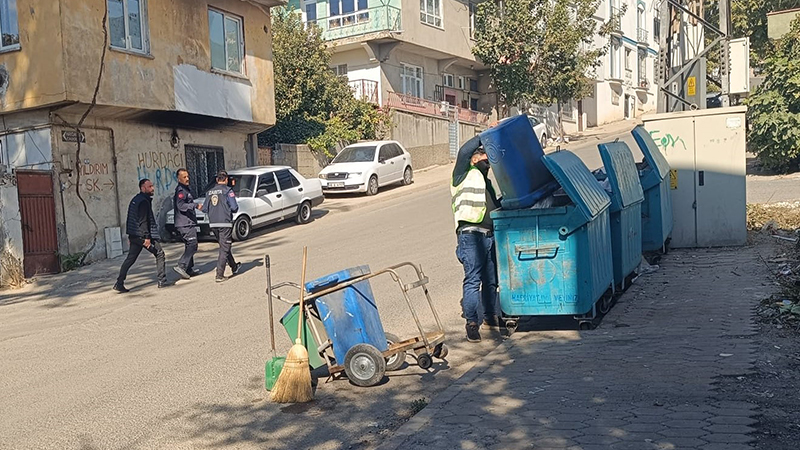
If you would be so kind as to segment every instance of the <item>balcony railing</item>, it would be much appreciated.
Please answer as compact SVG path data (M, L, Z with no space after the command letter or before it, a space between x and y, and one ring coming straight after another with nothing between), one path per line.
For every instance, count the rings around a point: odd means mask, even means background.
M352 91L355 98L376 104L379 104L378 95L378 82L373 80L360 79L356 80L350 80L348 83Z
M334 40L364 35L371 33L386 31L401 31L401 12L399 8L387 5L382 5L335 16L321 17L316 20L316 24L322 29L323 38L327 40Z
M617 7L611 6L611 16L609 21L611 24L613 34L622 34L621 19L621 9Z
M642 90L649 90L650 88L650 83L648 79L646 78L640 78L639 81L639 85L638 83L637 89Z
M428 100L406 94L401 94L394 92L389 92L384 105L386 107L400 110L445 118L449 115L448 111L442 111L442 103ZM487 114L458 107L455 107L458 113L458 119L461 121L481 125L487 125L489 118Z
M637 35L638 43L641 44L648 45L649 41L649 33L646 29L639 27L637 30Z

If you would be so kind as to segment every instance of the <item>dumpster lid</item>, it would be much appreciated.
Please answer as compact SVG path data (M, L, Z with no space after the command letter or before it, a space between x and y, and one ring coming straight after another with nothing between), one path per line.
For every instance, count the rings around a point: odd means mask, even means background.
M568 150L563 150L543 156L542 160L570 198L588 222L605 210L610 204L610 198L580 158Z
M631 132L645 158L650 166L654 168L659 174L661 179L665 179L669 172L670 166L666 159L660 151L657 145L647 130L641 125L637 125Z
M633 204L644 201L644 196L635 161L631 151L627 144L623 142L614 142L610 143L599 144L598 147L609 179L612 187L612 204L617 208L623 208Z
M306 282L305 287L308 292L312 294L334 286L338 284L343 283L370 273L370 269L368 265L363 265L339 271L311 281Z

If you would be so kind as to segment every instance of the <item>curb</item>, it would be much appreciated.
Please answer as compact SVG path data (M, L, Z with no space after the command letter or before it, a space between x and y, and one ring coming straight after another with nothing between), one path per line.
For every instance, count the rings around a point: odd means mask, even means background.
M484 357L451 385L441 392L421 411L412 417L403 425L394 432L391 437L384 441L376 450L398 450L403 448L407 439L421 432L445 407L448 403L464 391L465 387L469 385L482 375L493 365L505 360L508 352L516 343L512 335Z

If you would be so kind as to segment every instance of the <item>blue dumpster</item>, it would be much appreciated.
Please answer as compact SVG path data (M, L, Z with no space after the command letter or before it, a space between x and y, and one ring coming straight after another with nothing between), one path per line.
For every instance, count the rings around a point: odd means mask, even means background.
M567 150L545 155L542 160L566 194L563 206L517 210L500 209L492 213L496 238L501 310L505 316L571 315L595 315L594 305L613 284L613 272L609 217L610 199L589 170L576 155Z
M517 209L530 207L543 197L550 193L545 187L555 180L541 160L544 153L540 143L534 132L529 120L526 115L519 115L481 133L480 137L481 143L484 147L502 195L501 205L505 209Z
M610 226L615 284L623 289L627 286L624 280L636 270L641 261L642 255L642 230L641 207L644 197L635 161L628 145L621 142L616 142L597 145L599 149L611 189Z
M671 196L667 180L670 168L669 164L648 132L641 125L634 128L631 132L644 157L639 174L642 188L644 192L644 201L642 205L642 250L646 252L653 251L666 250L667 241L672 233L673 225L673 216Z
M315 304L322 320L326 332L333 345L334 356L339 364L344 364L347 351L357 344L370 344L382 352L388 350L387 339L378 312L371 286L368 280L363 280L348 287L320 297L315 300ZM307 291L313 294L370 273L369 266L361 266L343 270L304 284Z

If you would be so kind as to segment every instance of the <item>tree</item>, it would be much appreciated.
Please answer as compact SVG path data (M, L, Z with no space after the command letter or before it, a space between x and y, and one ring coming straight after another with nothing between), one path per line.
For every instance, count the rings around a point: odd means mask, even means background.
M800 157L800 19L795 19L789 33L774 43L774 49L763 65L764 82L758 87L755 94L747 100L750 129L748 135L749 148L758 155L761 162L769 168L784 171L797 168Z
M362 100L355 99L346 79L338 76L329 69L331 53L322 37L321 30L316 26L303 24L301 16L294 11L285 8L273 9L272 21L273 49L273 61L275 84L276 125L259 136L260 141L267 144L286 143L295 144L308 143L311 148L331 156L331 151L336 145L362 139L377 139L389 117L375 106Z
M600 57L606 53L608 47L594 48L594 39L597 34L605 35L609 32L614 20L620 20L618 15L599 28L594 16L600 4L599 0L506 0L501 2L487 1L477 6L474 54L488 66L496 88L506 108L524 101L550 105L557 103L560 111L561 104L573 99L584 97L590 93L594 71L600 62ZM562 134L564 129L559 122Z

